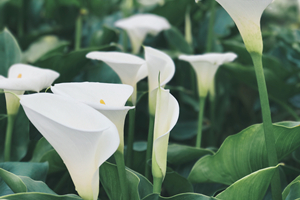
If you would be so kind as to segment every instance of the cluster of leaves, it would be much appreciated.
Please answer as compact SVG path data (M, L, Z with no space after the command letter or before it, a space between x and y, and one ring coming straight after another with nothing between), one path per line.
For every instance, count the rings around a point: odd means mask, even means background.
M217 6L213 38L213 52L234 52L238 54L236 62L222 66L216 75L216 104L212 114L205 110L204 149L193 148L197 130L197 114L199 110L196 92L195 74L188 64L177 59L178 54L200 54L205 52L210 11L208 0L196 3L192 0L166 0L163 6L144 7L135 2L132 13L153 13L164 17L172 24L172 28L163 32L155 37L148 36L144 44L163 50L173 58L176 66L175 76L168 87L179 102L181 111L179 121L171 133L168 154L168 170L163 185L162 196L152 193L152 185L142 174L147 163L145 159L148 121L147 95L142 96L137 104L136 133L134 148L134 163L132 169L126 169L131 199L160 200L167 199L178 200L182 199L195 200L224 199L271 199L268 187L276 167L268 167L262 125L257 123L262 122L255 75L251 59L243 44L233 21L223 8ZM61 74L57 82L88 81L120 83L118 76L106 64L89 60L84 57L89 51L121 51L124 47L122 32L114 27L112 23L123 17L121 0L12 0L0 0L0 74L6 77L8 68L14 63L25 62L43 68L53 69ZM11 162L3 163L3 154L6 125L6 112L4 95L0 95L0 188L0 199L63 199L67 200L80 199L76 194L74 186L64 164L56 152L27 119L22 108L18 113L13 134ZM263 58L265 74L271 103L273 122L299 119L300 97L299 78L300 56L300 33L298 29L300 25L296 4L276 12L269 11L263 16L262 23L265 53ZM279 166L284 190L283 199L287 200L300 198L299 192L300 132L299 122L280 122L273 125L276 142L276 149L279 160L286 164ZM101 182L100 199L121 199L116 167L111 160L102 165L100 171ZM76 20L83 10L88 11L83 15L82 38L82 49L74 50L75 30ZM186 42L184 35L184 19L187 9L191 14L193 44ZM141 95L147 90L147 81L141 81L137 87ZM281 20L286 13L293 13ZM211 121L213 115L213 127Z

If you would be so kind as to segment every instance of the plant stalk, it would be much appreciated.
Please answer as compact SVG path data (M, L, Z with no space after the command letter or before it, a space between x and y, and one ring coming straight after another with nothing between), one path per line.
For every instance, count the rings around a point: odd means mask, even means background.
M9 162L11 157L11 147L13 131L14 123L16 115L8 115L7 118L7 123L6 134L5 141L4 156L4 160L5 162Z
M130 200L128 190L128 185L126 175L126 171L125 167L124 156L121 152L117 150L114 154L115 159L117 166L118 173L120 185L122 194L121 196L123 197L122 200Z
M185 39L189 45L192 45L193 44L192 31L192 27L190 15L190 7L189 5L186 9L185 18Z
M204 113L204 109L206 97L201 97L200 95L199 104L199 109L198 124L198 128L196 142L196 147L199 148L201 147L202 131L203 117Z
M161 192L162 183L163 181L162 177L157 177L153 176L153 193L160 194Z
M148 165L148 161L151 159L152 155L153 142L153 138L154 122L155 116L150 114L149 119L148 137L147 143L146 160L145 172L145 176L149 181L151 176L150 170L150 166Z
M76 21L76 25L75 40L75 50L80 50L81 45L82 29L82 14L80 13L77 18Z
M216 8L216 1L212 0L210 5L210 14L209 25L207 35L206 52L210 52L213 50L213 46L214 30L213 32L214 27Z
M127 147L126 160L126 165L129 169L130 168L132 167L133 153L134 136L135 124L135 114L136 110L135 109L131 109L130 111L129 109L129 122L128 139Z
M268 162L269 166L276 166L278 162L277 154L275 146L275 140L273 132L273 128L270 109L268 96L266 84L264 74L262 62L262 54L255 52L250 52L251 57L253 61L257 80L260 100L262 112L263 124L265 141L267 152L268 158ZM271 184L272 196L273 200L280 200L282 199L281 194L281 185L279 171L280 170L276 170L276 171L271 182Z

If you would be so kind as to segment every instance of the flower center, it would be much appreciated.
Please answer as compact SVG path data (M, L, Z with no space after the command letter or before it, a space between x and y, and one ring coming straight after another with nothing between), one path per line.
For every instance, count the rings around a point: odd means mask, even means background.
M101 99L100 102L100 104L106 105L103 99Z
M22 73L18 74L17 78L22 78L22 74L20 74Z

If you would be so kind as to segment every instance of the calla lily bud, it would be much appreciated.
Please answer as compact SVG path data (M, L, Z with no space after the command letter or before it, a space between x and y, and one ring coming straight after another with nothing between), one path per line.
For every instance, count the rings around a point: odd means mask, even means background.
M156 93L158 93L153 91L159 87L158 82L160 82L160 87L165 85L171 80L174 75L175 71L175 66L173 60L168 55L163 52L150 47L144 47L145 55L146 62L148 70L148 74L149 96L149 111L151 115L155 115L156 99ZM160 73L160 81L158 79Z
M216 0L228 13L235 22L239 30L244 41L246 47L249 52L255 52L261 54L263 48L260 24L261 15L266 8L273 0Z
M67 97L46 93L37 93L39 94L25 95L21 96L20 102L27 116L32 123L48 141L58 153L64 162L68 170L75 185L77 191L84 200L96 200L99 192L99 166L109 158L116 150L119 144L119 139L117 129L113 123L103 115L92 108L91 107Z
M100 112L113 122L116 126L118 130L120 140L120 144L117 150L123 153L124 149L124 123L127 112L135 107L124 106L127 100L131 95L134 89L131 86L122 84L93 83L90 82L85 82L81 83L67 83L55 84L51 89L54 94L60 95L73 98L90 106Z
M214 78L217 71L219 67L220 66L225 63L233 61L237 56L236 54L232 53L206 53L208 54L198 55L183 55L179 56L179 59L182 60L186 61L190 63L194 69L196 73L198 85L198 92L200 97L206 97L211 87L213 87L214 83Z
M43 89L48 87L59 77L59 73L49 69L44 69L24 64L15 64L10 67L8 73L8 77L6 78L4 77L0 78L0 89L7 91L12 92L18 95L22 95L26 91L33 91L38 92ZM12 115L17 113L19 106L19 100L13 94L5 93L6 102L7 106L7 114Z
M127 84L132 86L134 89L133 94L130 100L134 106L136 103L136 97L137 93L136 88L137 83L148 75L147 67L144 59L141 58L137 56L125 53L117 52L91 52L86 55L86 57L91 59L100 60L104 62L108 65L117 73L123 84Z
M153 177L164 179L166 173L167 157L167 153L169 136L170 132L173 128L177 122L179 115L179 105L177 101L169 92L169 90L166 90L160 87L155 90L157 93L156 111L155 116L153 144L152 163L152 171Z
M135 54L137 54L143 42L147 35L148 34L155 36L160 32L163 30L166 30L171 28L171 26L168 21L164 18L163 17L152 14L137 14L128 18L122 19L115 22L115 26L119 28L124 29L127 33L130 39L134 55Z

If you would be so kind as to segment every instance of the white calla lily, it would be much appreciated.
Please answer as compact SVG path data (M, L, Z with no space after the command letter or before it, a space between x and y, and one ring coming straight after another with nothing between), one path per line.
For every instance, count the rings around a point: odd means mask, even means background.
M132 87L128 85L120 84L95 83L89 82L84 82L82 83L66 83L56 84L50 88L54 94L56 94L73 98L90 106L97 110L103 114L115 124L119 132L120 144L117 150L123 153L124 149L124 123L126 115L129 110L135 107L125 106L126 101L131 95L133 91Z
M134 89L132 96L130 100L134 106L136 103L136 98L137 94L136 85L141 79L145 78L148 74L147 67L145 64L145 60L137 56L125 53L117 52L91 52L86 55L86 57L91 59L100 60L104 62L108 65L117 73L123 84L127 84L132 86Z
M260 22L261 16L263 12L266 8L273 0L216 0L228 13L232 18L235 22L241 34L247 49L250 52L256 52L261 54L263 49L261 32L260 27Z
M109 119L89 106L69 98L57 95L46 93L37 93L39 94L25 95L21 96L20 102L23 107L26 114L32 123L49 142L59 154L66 165L79 195L85 200L96 200L99 192L99 166L115 152L119 144L119 139L116 127Z
M128 18L122 19L115 22L115 26L119 28L124 29L127 33L130 39L134 55L138 53L143 42L147 35L148 34L155 36L160 32L163 30L166 30L171 28L171 26L167 20L163 17L157 15L151 14L137 14Z
M208 54L198 55L183 55L179 56L179 59L182 60L186 61L190 63L194 69L196 73L198 85L198 92L200 97L206 97L210 89L214 84L214 78L217 71L219 67L220 66L225 63L233 61L237 56L236 54L232 53L206 53Z
M161 51L155 49L151 47L144 47L146 63L147 63L148 70L148 74L149 96L149 111L151 115L155 115L156 94L155 89L159 88L158 82L160 82L160 86L164 86L166 84L171 80L174 75L175 71L175 66L173 60L168 55ZM160 73L160 80L158 80L159 75Z
M154 180L154 192L160 193L161 184L166 174L167 158L167 153L169 136L170 132L173 128L177 122L179 115L179 105L177 101L169 92L169 90L165 90L161 87L160 87L154 91L158 92L157 93L156 111L155 116L154 130L153 141L152 164L152 172Z

